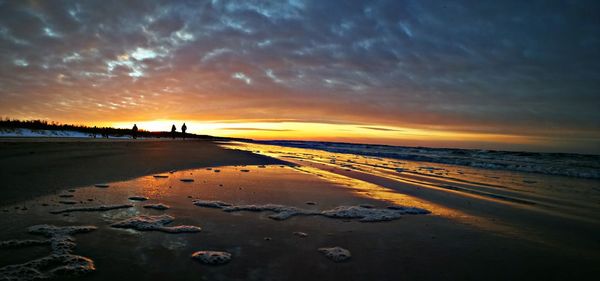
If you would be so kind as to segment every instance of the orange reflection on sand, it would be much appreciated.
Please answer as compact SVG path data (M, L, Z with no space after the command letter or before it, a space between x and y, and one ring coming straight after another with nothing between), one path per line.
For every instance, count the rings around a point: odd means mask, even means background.
M433 214L458 219L472 219L472 217L468 214L433 203L400 193L392 189L386 188L375 184L330 172L320 169L307 166L300 166L294 168L300 171L311 174L317 175L323 179L348 188L352 192L356 195L367 198L388 202L395 205L415 207L421 208L429 210Z
M392 176L381 171L394 171L398 168L409 170L414 173L419 173L419 162L411 162L349 154L333 153L319 150L247 143L227 143L221 145L226 148L244 150L269 156L296 164L295 169L299 171L315 175L337 186L345 187L354 194L361 197L383 201L398 205L417 207L429 210L433 215L450 219L482 229L490 230L506 234L513 234L518 231L498 221L494 221L467 213L455 208L450 208L443 205L402 193L399 191L360 179L329 171L354 171L379 176L418 188L427 188L428 186L415 182L407 182L396 176ZM444 176L448 176L447 172L443 172ZM426 170L425 174L430 173Z
M140 178L135 181L135 184L138 184L143 187L140 190L140 195L151 198L159 198L167 196L169 192L169 189L161 188L156 180L153 176L146 176ZM169 181L169 185L171 185L170 181L173 179L169 178L164 180Z
M333 183L347 187L355 194L362 197L389 202L398 205L418 207L426 209L432 212L432 214L459 219L474 219L469 215L460 211L444 207L444 206L401 193L395 190L361 180L330 172L317 168L305 165L294 167L300 171L318 176ZM226 148L245 150L297 163L308 162L318 162L324 164L326 163L338 167L348 167L349 164L357 163L359 157L355 155L347 154L332 153L324 151L257 144L243 143L222 144ZM333 162L331 159L337 159Z

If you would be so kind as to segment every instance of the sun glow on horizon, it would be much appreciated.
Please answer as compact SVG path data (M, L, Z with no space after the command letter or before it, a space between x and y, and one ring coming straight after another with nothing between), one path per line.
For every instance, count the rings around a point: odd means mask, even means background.
M484 142L529 144L536 143L532 138L525 136L458 132L438 130L433 130L366 124L341 124L306 122L259 122L251 121L247 122L239 121L195 121L173 120L154 120L150 121L126 122L116 122L108 125L119 128L131 128L135 122L141 130L156 131L169 131L172 125L176 126L178 132L185 122L189 133L204 135L244 138L259 140L301 140L353 142L399 145L451 146L456 143L461 142L469 143Z

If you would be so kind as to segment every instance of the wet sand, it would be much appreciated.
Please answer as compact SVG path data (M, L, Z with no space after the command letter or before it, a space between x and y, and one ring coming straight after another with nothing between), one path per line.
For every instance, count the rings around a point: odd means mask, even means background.
M240 151L226 150L210 141L190 140L183 141L161 140L140 140L88 139L0 138L0 199L0 206L32 198L59 190L99 183L129 179L153 173L167 172L171 170L210 166L246 164L260 164L281 163L275 159Z
M437 188L434 184L448 179L433 177L428 184L400 182L396 174L385 175L385 169L368 170L352 155L353 163L337 158L336 165L325 165L306 150L286 159L294 165L214 165L210 167L147 175L129 180L108 183L107 187L90 186L39 197L0 209L0 241L40 238L27 232L27 228L39 224L67 226L96 226L96 231L74 235L76 246L73 253L93 260L95 271L74 278L78 280L125 280L137 278L148 280L466 280L594 280L599 274L599 230L595 215L584 214L577 205L552 209L540 194L519 193L516 186L508 185L512 198L526 198L541 205L532 205L459 191ZM279 220L274 211L258 210L276 203L278 208L301 210L306 214L316 214L342 206L352 206L364 212L388 210L402 206L426 209L431 213L404 214L386 221L364 222L359 218L316 215L299 215ZM50 254L46 246L0 248L0 276L6 266L22 263ZM228 252L232 259L221 265L206 265L191 256L198 251ZM123 227L128 221L149 217L155 220L172 221L151 230L142 231ZM352 252L349 260L336 263L318 250L325 247L340 247ZM111 210L61 213L56 211L97 206L125 206ZM239 145L228 145L232 147L273 155L262 148ZM428 171L404 175L402 179L427 179ZM237 211L226 208L240 208L251 204L255 211ZM193 204L198 201L220 201L222 205ZM488 185L503 183L495 173ZM166 208L158 210L144 207L162 203ZM176 233L177 225L194 232ZM467 182L455 183L456 187L467 187ZM59 203L65 199L76 204ZM472 181L470 188L479 188Z

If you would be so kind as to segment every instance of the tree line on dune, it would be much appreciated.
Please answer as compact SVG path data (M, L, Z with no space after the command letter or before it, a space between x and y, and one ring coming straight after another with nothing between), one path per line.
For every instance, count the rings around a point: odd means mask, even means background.
M128 136L132 135L132 130L128 129L108 127L103 127L67 124L62 124L54 121L38 120L22 120L16 119L4 118L0 120L0 128L9 129L22 129L39 130L62 131L74 131L88 134L100 137L115 136ZM140 129L136 133L138 137L161 138L169 138L173 136L173 133L168 131L149 131ZM228 138L215 137L207 135L202 135L188 133L184 134L186 138L205 139L226 139ZM175 137L183 137L182 132L175 132Z

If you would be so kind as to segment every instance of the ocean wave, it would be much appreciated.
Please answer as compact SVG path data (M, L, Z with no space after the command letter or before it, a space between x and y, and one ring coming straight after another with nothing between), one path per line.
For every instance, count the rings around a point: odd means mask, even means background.
M301 141L256 141L259 143L300 148L316 149L336 153L344 153L386 158L447 164L489 169L525 172L593 179L600 179L600 156L579 154L556 153L519 152L488 150L462 149L414 147L360 144Z

